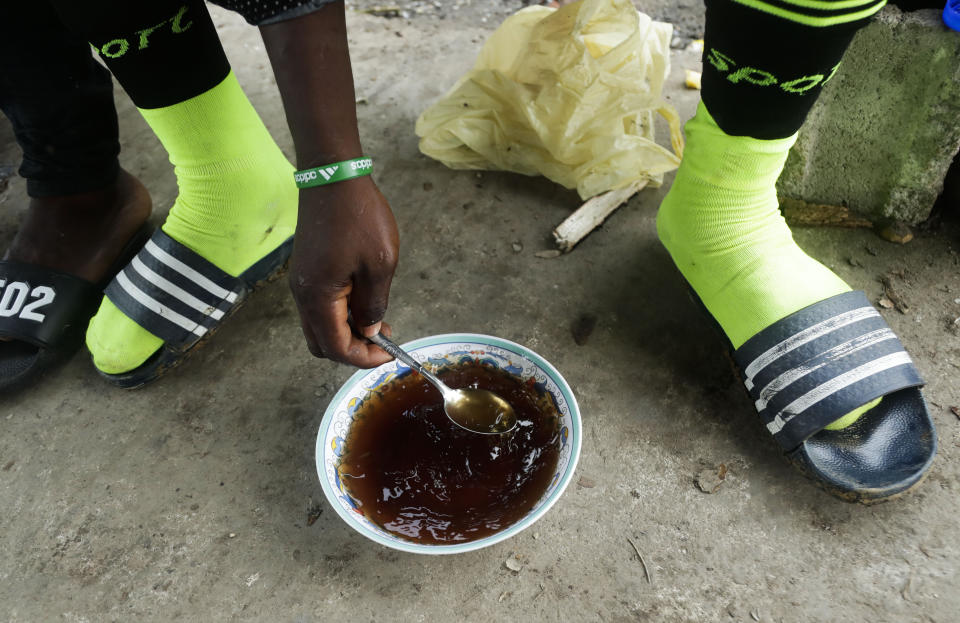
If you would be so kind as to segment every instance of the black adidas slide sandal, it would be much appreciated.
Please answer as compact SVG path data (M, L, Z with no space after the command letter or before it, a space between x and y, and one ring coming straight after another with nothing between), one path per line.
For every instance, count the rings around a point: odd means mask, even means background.
M152 334L164 340L164 345L137 369L119 374L99 373L114 384L124 388L137 388L156 379L179 364L214 334L224 320L240 308L249 294L285 272L293 247L292 236L238 277L230 276L207 260L158 229L140 252L113 280L106 289L106 295L122 312Z
M935 427L920 390L924 382L898 339L862 291L843 293L802 309L759 332L732 354L764 425L785 452L790 461L829 492L848 501L870 503L892 498L919 484L932 462L937 446ZM825 426L857 408L881 396L883 401L842 430L825 430Z
M145 225L127 244L101 284L92 283L72 275L39 266L8 260L0 261L0 339L0 393L9 394L28 387L49 371L67 361L80 349L89 320L96 312L102 299L104 286L130 259L149 237L150 229Z

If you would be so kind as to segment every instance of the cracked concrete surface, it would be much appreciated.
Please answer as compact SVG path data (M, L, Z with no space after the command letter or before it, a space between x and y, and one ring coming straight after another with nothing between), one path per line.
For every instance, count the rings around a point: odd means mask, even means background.
M104 385L83 353L32 391L0 401L0 618L11 621L513 621L795 621L948 622L956 619L960 518L960 419L948 410L960 402L960 227L955 219L903 246L890 245L864 230L797 230L799 244L876 302L882 291L877 277L891 273L909 311L882 310L928 380L926 394L939 430L940 452L924 485L901 500L873 507L851 506L823 493L789 466L767 436L727 364L722 344L696 309L655 235L654 214L666 188L642 191L569 255L546 261L533 254L550 247L549 230L579 204L577 195L539 178L448 170L419 154L412 122L469 67L492 23L426 15L408 20L349 15L363 144L377 162L377 181L395 209L403 244L388 317L399 340L450 331L486 332L526 344L550 360L569 380L583 409L585 436L579 473L560 501L540 522L512 540L471 554L435 558L403 554L377 546L350 530L324 501L313 464L314 439L324 407L352 369L310 357L302 341L295 308L282 280L259 293L195 358L154 386L128 393ZM258 35L235 16L214 12L239 80L287 154L293 153L278 97ZM124 165L150 187L158 223L175 198L176 184L162 148L123 94L118 92ZM697 67L696 55L677 52L667 95L685 118L692 115L698 95L682 88L683 67ZM8 243L26 203L23 181L15 177L1 197L0 239ZM722 464L728 474L714 494L703 493L697 476ZM0 165L20 159L6 125L0 125ZM570 329L584 315L596 318L595 330L579 346ZM504 566L512 555L523 563L519 573ZM628 538L642 554L648 577Z

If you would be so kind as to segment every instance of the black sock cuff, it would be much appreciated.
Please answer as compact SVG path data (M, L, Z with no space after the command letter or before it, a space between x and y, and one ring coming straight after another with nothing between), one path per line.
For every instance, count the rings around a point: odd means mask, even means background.
M62 0L57 2L57 8L66 24L80 33L89 41L138 108L159 108L179 103L205 92L217 85L229 74L230 67L211 18L203 2L199 0L185 0L181 2L133 3L111 0L90 3Z
M719 126L725 133L770 140L791 136L800 128L823 87L834 75L845 51L857 31L869 21L867 17L825 26L811 26L742 4L735 0L706 0L707 7L703 64L702 99ZM757 3L766 7L784 5L810 14L825 13L825 9L805 9L785 0ZM881 7L881 1L851 8L864 11L866 7Z

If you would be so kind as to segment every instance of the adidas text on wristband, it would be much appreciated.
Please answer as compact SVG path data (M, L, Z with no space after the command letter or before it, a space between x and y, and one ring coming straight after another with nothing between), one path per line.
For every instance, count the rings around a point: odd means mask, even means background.
M372 171L372 159L364 157L298 171L294 175L297 187L301 189L325 185L358 177L369 175Z

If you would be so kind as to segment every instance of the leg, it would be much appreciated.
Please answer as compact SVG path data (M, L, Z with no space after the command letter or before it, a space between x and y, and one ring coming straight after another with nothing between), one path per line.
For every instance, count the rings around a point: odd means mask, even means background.
M867 1L855 7L832 12L798 9L781 16L739 4L733 0L708 0L702 101L696 116L686 125L688 143L682 166L658 216L658 232L677 265L736 348L763 329L791 313L851 288L825 267L805 254L795 243L779 212L775 184L798 131L823 85L832 78L853 35L884 2ZM838 422L835 426L849 424L871 405L866 405Z
M64 271L97 283L126 241L149 215L149 201L141 184L118 167L119 146L111 80L108 73L91 57L88 44L65 29L50 5L42 2L12 4L5 19L0 22L0 57L4 62L0 75L0 106L11 121L24 155L20 173L27 181L27 191L32 199L28 213L8 253L9 258ZM49 43L43 46L30 45L35 39Z
M162 228L165 233L229 275L238 276L291 237L295 228L297 193L292 177L292 168L273 141L233 76L204 3L198 0L149 3L132 8L129 3L107 0L91 3L57 2L57 7L65 22L93 44L166 148L175 167L180 193ZM113 375L136 369L163 345L164 339L147 331L124 314L109 298L105 298L87 333L87 342L99 370Z
M799 129L822 86L834 76L843 53L858 28L883 5L884 0L817 3L781 0L707 0L703 92L697 115L686 125L687 145L677 177L658 214L658 234L677 266L729 338L766 426L795 462L834 492L849 499L878 499L899 493L916 484L928 468L936 446L932 423L917 387L921 382L907 355L875 310L836 275L797 247L779 211L775 185Z
M12 4L0 25L0 49L3 65L0 74L0 107L13 124L15 134L24 154L20 175L26 179L28 194L32 197L64 196L103 189L115 181L119 168L117 157L120 149L110 74L94 61L85 42L66 30L49 4L38 2ZM31 45L36 40L50 42L49 46Z
M26 179L30 205L5 257L10 262L51 269L103 286L123 249L150 215L150 199L141 183L118 167L119 145L110 74L92 59L88 44L68 31L47 1L10 4L0 25L0 107L13 124L14 132L24 154L20 174ZM6 330L11 339L0 344L0 387L20 386L71 353L80 343L49 349L19 341L14 319ZM16 267L4 265L4 283L16 280ZM90 314L82 314L68 320L85 326ZM58 321L44 317L44 324Z

